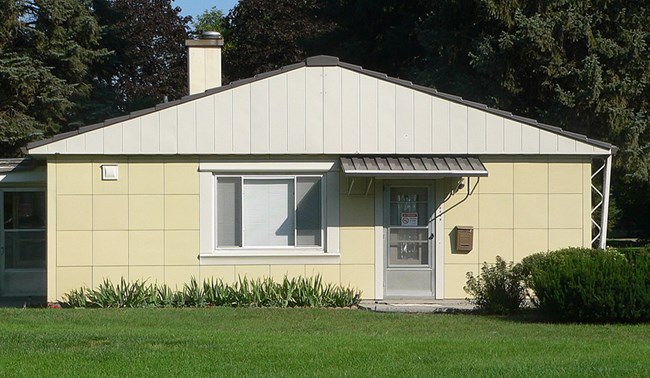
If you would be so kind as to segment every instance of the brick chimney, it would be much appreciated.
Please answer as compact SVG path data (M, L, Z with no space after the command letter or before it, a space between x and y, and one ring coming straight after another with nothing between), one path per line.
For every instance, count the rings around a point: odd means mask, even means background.
M190 95L204 92L205 90L221 86L221 50L224 44L223 38L220 33L213 31L207 31L202 33L199 39L186 40L185 43L188 49L188 75L189 93Z

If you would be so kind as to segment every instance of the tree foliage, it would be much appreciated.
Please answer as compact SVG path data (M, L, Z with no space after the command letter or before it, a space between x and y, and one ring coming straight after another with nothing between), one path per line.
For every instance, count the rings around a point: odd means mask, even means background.
M0 0L0 153L4 156L16 155L19 148L27 142L59 130L78 109L75 103L88 94L90 88L85 78L90 65L106 53L98 46L99 28L86 2L77 0L36 0L32 1Z
M94 89L94 98L87 103L86 119L81 119L81 124L96 121L115 115L141 109L162 102L165 97L175 99L187 94L186 51L184 43L188 36L190 17L180 16L180 8L172 7L170 0L92 0L95 14L102 28L102 45L112 53L108 58L92 67Z
M650 54L650 4L617 0L556 1L552 2L536 1L459 0L447 2L439 2L418 27L420 39L427 52L424 62L416 71L419 78L438 88L573 131L611 142L622 149L615 160L614 190L623 209L623 218L650 216L648 207L641 211L630 204L648 196L626 193L647 186L650 181L650 62L647 58Z
M192 21L192 27L194 35L200 35L201 32L206 31L215 31L219 32L223 34L226 29L226 17L221 10L217 9L215 6L210 9L206 10L195 18L197 19Z
M227 17L227 31L225 36L229 45L224 52L224 71L231 80L247 77L260 73L276 69L284 65L295 63L306 58L312 50L310 44L331 28L331 23L322 17L325 3L321 0L279 0L275 1L261 0L240 0Z

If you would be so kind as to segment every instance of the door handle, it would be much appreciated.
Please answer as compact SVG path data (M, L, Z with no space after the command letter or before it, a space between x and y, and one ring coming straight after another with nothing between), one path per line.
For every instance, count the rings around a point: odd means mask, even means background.
M431 233L428 238L428 240L433 240L434 239L434 235L435 234Z

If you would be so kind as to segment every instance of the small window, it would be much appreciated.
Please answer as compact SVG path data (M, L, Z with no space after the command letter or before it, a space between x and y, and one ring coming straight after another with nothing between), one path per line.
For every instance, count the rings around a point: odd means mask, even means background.
M216 248L246 247L251 248L294 248L320 248L323 244L323 176L306 176L216 176Z

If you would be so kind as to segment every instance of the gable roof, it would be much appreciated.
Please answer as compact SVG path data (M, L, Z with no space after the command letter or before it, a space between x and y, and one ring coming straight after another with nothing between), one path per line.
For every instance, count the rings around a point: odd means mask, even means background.
M567 154L608 155L616 151L616 146L487 106L340 61L337 57L315 56L298 63L163 104L28 144L27 149L30 155L67 154L388 154Z

